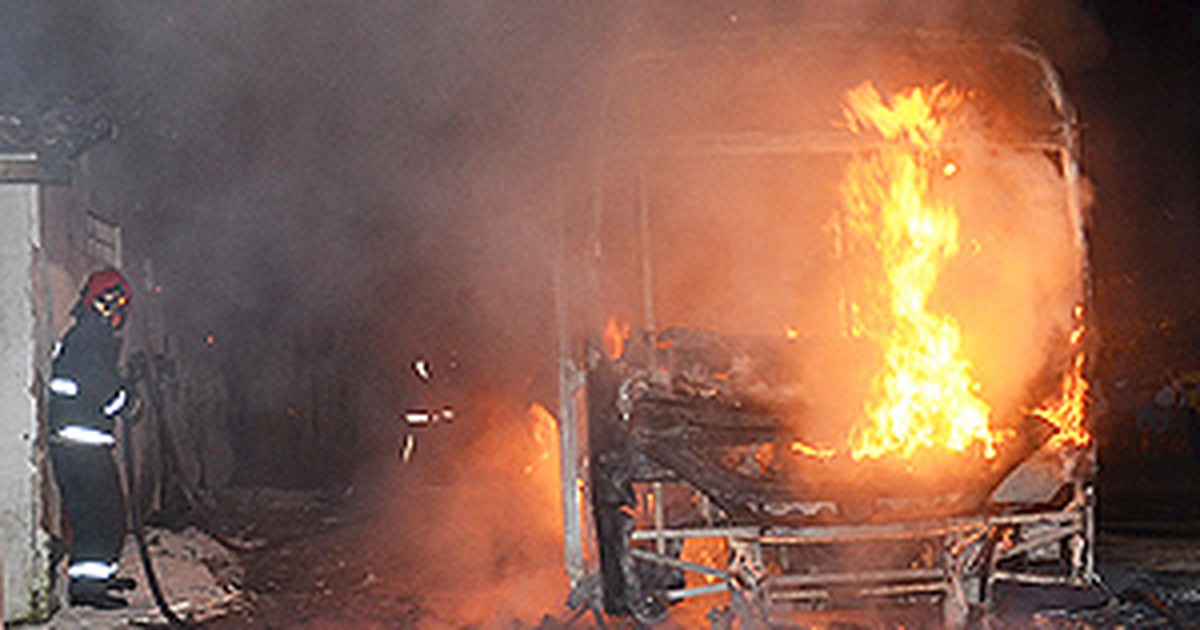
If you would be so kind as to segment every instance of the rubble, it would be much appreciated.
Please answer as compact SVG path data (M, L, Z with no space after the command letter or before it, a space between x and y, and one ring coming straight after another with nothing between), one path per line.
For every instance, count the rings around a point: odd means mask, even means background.
M177 616L189 623L204 623L242 609L251 602L251 597L243 588L243 571L237 555L217 542L213 537L193 527L177 531L149 528L145 532L152 563L165 596ZM130 607L118 610L98 610L86 607L67 607L65 576L58 579L57 596L62 606L47 623L31 627L52 629L89 628L165 627L166 621L154 602L133 537L127 539L121 563L122 574L135 579L138 587L126 594Z

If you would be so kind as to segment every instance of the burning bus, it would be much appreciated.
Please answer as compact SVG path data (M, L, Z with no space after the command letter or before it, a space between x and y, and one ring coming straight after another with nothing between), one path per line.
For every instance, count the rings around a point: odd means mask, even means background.
M677 603L710 599L715 623L760 628L795 612L901 605L939 606L945 625L958 628L992 607L1001 583L1086 587L1092 580L1094 447L1086 426L1088 334L1086 231L1074 114L1051 63L1032 44L903 32L860 37L821 33L725 38L635 55L613 72L595 159L577 211L565 211L559 284L561 463L566 566L576 603L655 624Z

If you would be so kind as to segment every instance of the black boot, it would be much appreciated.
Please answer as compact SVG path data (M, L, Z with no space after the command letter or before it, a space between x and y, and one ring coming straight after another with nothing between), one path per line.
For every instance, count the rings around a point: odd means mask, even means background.
M136 580L130 577L123 576L110 578L106 583L106 589L114 591L129 591L135 589L137 585Z
M99 609L116 609L128 606L128 602L123 598L110 595L107 591L107 581L90 579L71 579L68 591L71 606L88 606Z

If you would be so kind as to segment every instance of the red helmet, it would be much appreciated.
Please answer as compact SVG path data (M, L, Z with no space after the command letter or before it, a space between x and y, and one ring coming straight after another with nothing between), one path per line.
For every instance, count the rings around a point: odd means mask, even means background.
M119 272L111 268L107 268L91 274L85 282L80 294L80 307L92 309L108 320L113 327L119 329L124 323L124 314L131 298L130 285Z
M126 297L126 305L131 297L130 286L126 279L116 270L111 267L92 273L87 279L81 291L81 298L85 303L90 304L99 296L112 290L116 289Z

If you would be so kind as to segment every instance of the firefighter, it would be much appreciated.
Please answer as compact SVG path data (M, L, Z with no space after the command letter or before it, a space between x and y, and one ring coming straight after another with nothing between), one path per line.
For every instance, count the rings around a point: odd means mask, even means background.
M114 454L116 442L114 430L117 417L131 405L132 391L125 386L117 365L122 340L115 334L124 326L131 297L129 284L117 270L108 268L89 275L71 312L76 321L60 341L52 363L48 417L49 452L69 531L68 568L70 604L109 609L127 606L127 601L116 592L133 588L133 580L116 576L126 531L126 506Z
M443 365L437 366L436 370L431 360L421 354L409 364L418 384L413 388L419 393L414 397L416 405L406 410L403 414L404 427L402 429L399 444L399 458L404 463L408 463L412 458L417 445L417 434L434 426L453 422L455 415L454 407L446 403L446 386L450 383L449 376L458 367L456 354L451 353L449 360Z

